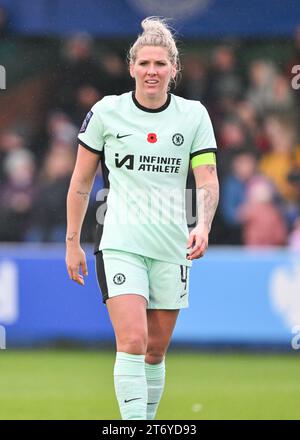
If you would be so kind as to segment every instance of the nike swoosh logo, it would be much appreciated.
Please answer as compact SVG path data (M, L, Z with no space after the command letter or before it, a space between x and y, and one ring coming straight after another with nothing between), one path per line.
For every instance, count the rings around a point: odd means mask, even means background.
M184 296L188 294L186 293L182 295L180 295L180 298L184 297Z
M135 398L127 400L125 398L124 403L128 403L128 402L141 399L142 398Z
M121 135L118 133L116 137L118 138L116 139L119 139L133 135L131 134Z

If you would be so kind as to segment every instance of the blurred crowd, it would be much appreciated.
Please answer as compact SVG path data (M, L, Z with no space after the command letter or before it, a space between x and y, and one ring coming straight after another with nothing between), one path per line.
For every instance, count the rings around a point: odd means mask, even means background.
M267 59L254 59L246 67L240 65L235 45L217 45L205 56L195 51L186 54L182 60L182 79L174 93L189 99L200 100L208 109L212 119L219 149L217 158L221 193L220 202L211 235L211 244L243 245L252 246L287 245L295 249L300 249L300 144L299 140L300 90L294 90L291 85L291 69L293 65L300 65L300 30L295 33L292 58L287 63L278 65ZM14 128L8 128L0 132L0 241L32 241L53 242L65 240L66 213L66 195L76 156L77 146L76 139L79 128L86 114L95 102L109 94L119 94L133 89L134 85L129 76L126 61L117 51L109 51L98 56L95 44L90 36L81 34L66 39L61 45L61 58L57 63L55 92L49 100L46 119L41 130L28 136ZM90 200L90 207L84 224L82 240L90 242L94 240L96 199L97 191L103 187L102 175L99 167ZM190 172L188 186L194 188L194 181Z
M293 248L300 249L300 141L299 133L300 101L300 91L292 88L292 67L300 64L300 27L295 34L292 58L287 62L279 65L267 59L255 59L248 64L244 70L239 64L234 48L229 46L219 46L214 49L209 60L202 60L198 55L188 56L184 63L184 78L181 91L182 95L191 99L200 99L207 107L213 121L219 148L218 159L218 168L221 186L221 197L213 232L212 241L218 244L243 244L249 246L288 245Z

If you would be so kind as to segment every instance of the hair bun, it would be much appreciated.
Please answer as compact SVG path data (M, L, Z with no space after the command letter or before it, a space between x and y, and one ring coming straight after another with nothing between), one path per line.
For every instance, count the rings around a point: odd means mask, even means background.
M173 36L168 26L167 21L166 19L161 19L157 17L153 16L154 17L148 17L143 20L141 24L141 25L143 29L144 33L149 34L159 35L166 38L173 38Z

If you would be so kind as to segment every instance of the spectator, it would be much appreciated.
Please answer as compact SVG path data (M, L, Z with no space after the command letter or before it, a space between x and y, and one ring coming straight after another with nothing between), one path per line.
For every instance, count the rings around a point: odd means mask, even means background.
M53 109L48 115L42 130L38 133L33 141L33 148L34 152L39 164L42 164L49 145L57 142L65 144L71 144L75 147L77 147L77 142L78 128L72 121L70 116L61 110Z
M268 180L262 176L252 177L247 187L244 203L239 208L238 216L242 225L243 244L247 246L281 246L287 243L288 232L286 224L283 216L275 202L275 195L274 188Z
M78 132L78 128L74 125L68 115L60 111L56 111L51 114L48 118L47 122L48 142L52 143L55 142L72 143L76 141Z
M202 59L199 55L195 54L189 54L184 60L184 66L183 75L184 79L179 86L180 94L188 99L199 100L205 104L206 99L207 89L207 77L206 70L203 63Z
M133 81L127 71L127 67L120 56L116 52L112 52L112 51L101 56L101 61L102 71L104 72L104 76L102 80L102 90L105 95L116 94L120 94L126 91L131 91L134 87Z
M218 168L221 178L227 175L230 170L232 158L238 150L249 150L254 149L252 146L252 142L250 137L240 120L236 117L229 117L226 119L224 119L221 125L219 134L218 138L220 147L218 154Z
M66 197L70 179L74 164L74 154L71 147L73 146L59 142L52 144L49 152L44 162L38 186L38 192L36 196L34 207L34 216L31 229L26 236L26 241L42 241L46 242L61 241L65 240L66 206Z
M288 112L292 113L296 110L295 102L290 83L287 78L283 75L276 75L273 86L273 96L272 109L275 111Z
M257 159L253 152L245 149L235 151L231 165L231 172L224 181L221 187L221 192L220 205L223 218L225 223L227 235L227 244L242 244L242 226L241 219L239 214L241 206L245 203L246 197L247 186L251 180L257 173Z
M269 144L264 135L262 131L258 116L254 107L250 102L246 100L242 100L237 103L235 111L235 116L239 119L247 134L249 143L250 141L254 148L258 150L259 152L264 153L269 150Z
M3 165L6 157L11 153L17 151L23 150L25 147L25 141L23 137L15 131L11 130L4 130L0 135L0 184L4 179L4 174L5 176Z
M61 61L57 86L57 90L56 99L54 103L54 107L60 108L69 115L73 117L77 110L76 106L78 93L82 87L88 87L93 88L96 95L102 96L101 85L101 80L103 80L104 72L101 71L94 58L93 51L93 42L91 37L86 34L77 34L66 41L63 48L63 57Z
M212 66L208 74L209 78L208 98L211 110L215 118L222 118L226 113L234 110L236 102L241 98L243 86L241 76L237 68L236 57L233 48L226 46L220 46L215 49L213 56Z
M265 113L271 109L274 105L274 87L275 79L277 74L275 66L273 63L262 60L255 60L250 67L250 88L246 94L246 98L251 104L254 108L259 117L263 117Z
M27 150L23 148L10 152L5 159L3 165L6 177L6 179L1 187L0 196L0 208L1 212L0 223L0 241L22 241L31 218L33 203L35 192L35 165L33 155Z
M79 88L76 95L76 101L74 106L73 119L74 123L78 126L80 126L86 115L92 106L98 101L102 98L102 97L96 88L91 86L87 85Z
M267 116L265 123L265 132L270 145L270 152L263 157L260 162L260 171L266 176L276 185L278 191L286 202L295 202L297 198L297 193L294 187L288 180L289 173L296 167L300 167L300 150L296 143L296 138L295 127L292 120L289 117L276 114Z

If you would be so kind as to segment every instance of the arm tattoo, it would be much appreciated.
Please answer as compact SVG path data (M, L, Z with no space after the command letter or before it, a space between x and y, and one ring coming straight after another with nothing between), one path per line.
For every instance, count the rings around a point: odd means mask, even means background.
M78 190L77 191L76 193L83 197L84 200L87 200L89 196L89 192L82 192Z
M197 195L197 207L198 219L197 226L205 226L209 232L210 231L212 222L217 208L219 197L219 189L217 183L208 183L196 189Z
M75 232L73 233L72 234L72 235L68 237L67 235L67 241L68 241L72 242L76 236L78 234Z
M205 168L210 174L215 174L216 172L216 166L214 165L206 165Z

